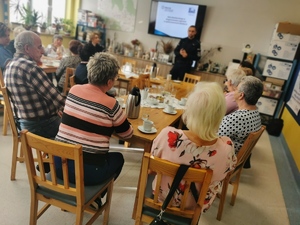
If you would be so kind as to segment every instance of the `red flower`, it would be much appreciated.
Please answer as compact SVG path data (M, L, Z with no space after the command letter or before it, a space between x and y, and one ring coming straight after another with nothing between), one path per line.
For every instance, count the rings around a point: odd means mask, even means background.
M170 148L174 148L177 147L177 142L181 139L178 139L182 136L177 132L175 131L173 132L169 131L168 134L168 140L169 146Z
M178 187L178 190L182 193L184 193L185 188L185 184L180 183Z
M209 157L213 156L218 152L215 150L211 151L208 152Z

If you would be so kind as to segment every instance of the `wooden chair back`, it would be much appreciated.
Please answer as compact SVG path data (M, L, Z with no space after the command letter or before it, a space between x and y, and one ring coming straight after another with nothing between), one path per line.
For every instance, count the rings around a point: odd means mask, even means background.
M144 89L145 87L149 87L151 86L150 81L150 74L141 74L140 73L139 78L133 78L131 81L131 89L136 86L137 87L140 89Z
M70 84L70 87L74 87L72 86L76 85L75 79L75 75L72 75L69 80Z
M196 83L200 82L201 78L201 76L191 74L187 73L186 72L183 80L185 82L192 83L196 84Z
M263 125L257 132L253 132L249 134L242 147L238 153L237 156L237 161L236 168L232 171L228 173L223 182L222 193L221 191L220 197L220 201L218 211L217 218L220 222L222 216L225 200L229 183L233 185L233 188L231 200L230 205L234 205L237 194L239 183L240 178L243 167L246 161L252 152L253 149L256 144L261 136L266 127ZM234 176L236 178L232 181L231 181Z
M66 70L65 76L65 80L63 88L63 95L64 93L65 97L70 89L70 78L73 74L74 76L75 70L74 68L67 67Z
M87 224L91 224L105 209L103 224L107 224L111 200L114 177L112 177L100 185L85 187L84 182L83 159L82 146L80 145L67 144L42 137L31 133L24 129L21 133L22 148L24 153L31 195L30 220L30 224L37 224L37 219L52 205L76 214L76 224L82 224L84 211L94 214ZM106 202L97 210L90 209L90 204L106 190L107 190ZM75 180L75 185L69 182L68 166L69 160L74 160ZM54 157L60 157L63 177L63 180L57 178L56 171L57 171ZM36 155L40 173L36 172L34 161L34 155ZM45 163L49 163L50 170L50 174L45 174ZM46 204L38 211L38 201L42 201ZM42 156L46 154L47 158Z
M150 153L144 153L142 164L137 203L136 218L136 225L141 224L141 222L150 223L153 219L160 211L162 204L159 200L161 179L164 175L172 177L176 175L179 165L150 155ZM189 168L184 177L186 187L184 191L180 207L174 207L169 204L163 216L170 224L182 224L183 220L186 224L197 225L201 214L204 202L211 180L212 174L212 170ZM199 183L201 187L196 208L192 210L188 209L185 209L185 203L189 194L191 182ZM151 171L157 175L157 181L155 189L152 192L152 179L149 179L152 175L147 172ZM146 191L149 186L151 190Z
M9 121L12 132L13 142L12 160L11 171L11 180L15 180L17 162L24 162L24 159L22 150L19 151L19 142L21 142L18 131L15 121L13 111L10 102L8 92L6 87L1 87L1 89L3 97L5 103L5 107L6 115Z

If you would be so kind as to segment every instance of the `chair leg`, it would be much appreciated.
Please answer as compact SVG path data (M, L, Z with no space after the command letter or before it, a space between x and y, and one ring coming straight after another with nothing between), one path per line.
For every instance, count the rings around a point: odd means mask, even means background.
M15 180L16 173L16 169L18 158L19 142L17 138L13 138L13 148L12 157L11 174L11 180Z
M230 203L230 205L234 206L238 190L240 177L241 175L242 169L240 169L240 171L236 174L236 178L234 182L232 182L233 188L232 195Z
M107 205L104 213L103 220L103 225L107 225L108 224L110 209L112 197L113 185L114 185L114 181L113 178L107 189L106 198L106 203Z
M6 136L7 135L8 123L8 117L5 105L4 104L3 119L3 136Z
M84 210L81 208L80 210L79 206L76 212L76 225L82 225L83 220Z
M30 225L35 225L37 224L38 214L38 201L36 197L35 198L35 193L31 194L31 199L30 214Z
M217 216L217 220L221 221L224 206L226 195L228 187L230 177L226 177L223 182L223 183L220 199L218 210Z

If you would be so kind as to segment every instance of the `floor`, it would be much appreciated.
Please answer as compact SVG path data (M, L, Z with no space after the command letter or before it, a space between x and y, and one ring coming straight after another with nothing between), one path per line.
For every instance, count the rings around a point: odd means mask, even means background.
M218 203L218 198L209 210L201 216L199 224L210 225L288 225L293 225L300 224L300 195L299 187L293 178L291 170L287 169L288 161L283 153L280 138L269 136L265 131L255 148L252 157L252 168L243 171L235 207L229 205L229 193L224 207L223 217L221 221L217 221L216 218ZM29 224L30 193L28 184L25 164L18 163L17 168L17 181L10 181L10 174L12 142L10 130L7 137L0 135L0 182L1 186L0 199L0 225L18 225ZM131 218L142 155L142 149L124 149L116 150L120 148L116 140L112 140L112 151L120 151L124 154L125 160L125 164L121 174L115 183L109 222L110 225L128 225L135 223ZM74 224L75 218L74 214L62 211L56 207L52 207L38 220L38 224L48 225L53 224L59 225L68 224ZM102 219L101 215L95 224L101 224ZM2 115L0 118L0 128L2 132ZM273 154L272 147L276 149L274 156ZM279 174L276 168L281 169ZM228 193L232 191L230 186Z

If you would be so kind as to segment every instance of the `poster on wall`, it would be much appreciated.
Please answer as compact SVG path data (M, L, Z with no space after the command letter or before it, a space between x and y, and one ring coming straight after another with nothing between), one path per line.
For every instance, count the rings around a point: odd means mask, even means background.
M133 32L135 27L135 22L137 6L137 0L98 0L97 13L102 16L105 21L107 30L108 29L129 32Z
M287 103L287 104L294 113L295 115L299 115L300 111L300 70L299 70L297 78L295 83L294 88L291 95L290 99Z

